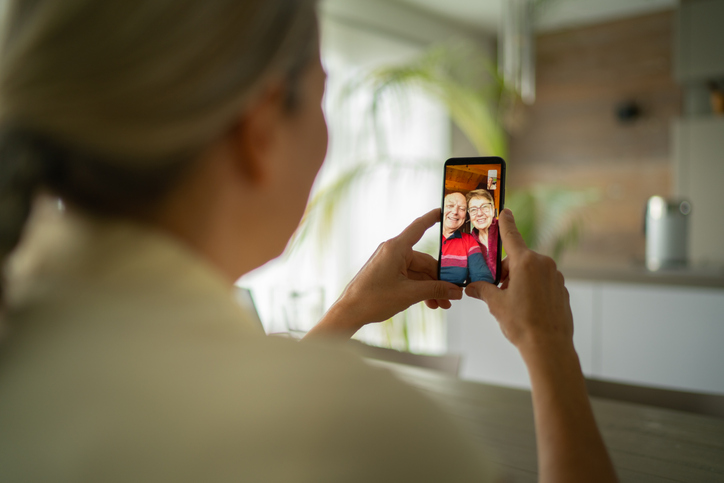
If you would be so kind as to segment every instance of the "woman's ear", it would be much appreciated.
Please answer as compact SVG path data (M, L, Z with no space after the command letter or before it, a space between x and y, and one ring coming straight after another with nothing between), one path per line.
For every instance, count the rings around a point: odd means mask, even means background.
M230 134L231 147L235 162L242 175L251 183L257 185L267 184L274 172L274 162L281 128L285 119L284 102L284 93L281 85L276 84L265 90L261 96L246 110L232 129Z

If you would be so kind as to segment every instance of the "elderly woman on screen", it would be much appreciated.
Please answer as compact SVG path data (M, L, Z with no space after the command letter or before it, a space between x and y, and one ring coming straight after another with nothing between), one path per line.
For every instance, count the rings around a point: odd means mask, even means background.
M319 57L314 0L10 0L0 51L0 260L4 263L2 330L0 345L0 469L6 481L121 482L313 481L326 482L411 481L492 481L493 470L472 439L426 398L385 372L370 367L329 340L344 340L365 324L382 321L424 299L430 308L448 307L463 294L459 287L436 279L437 261L411 248L440 217L440 210L431 211L381 246L303 343L266 337L232 300L232 284L242 275L279 255L299 222L313 182L327 151L327 131L321 104L326 79ZM546 259L532 253L516 238L513 217L507 218L511 257L509 290L502 291L490 284L467 288L471 296L489 299L506 333L541 375L542 414L552 427L543 426L545 472L555 479L563 470L578 478L577 464L599 477L608 462L586 401L571 338L572 324L559 274ZM508 302L527 281L537 284L532 295ZM546 401L569 401L549 409ZM524 311L535 306L534 320Z
M471 221L472 227L471 234L477 241L479 245L487 266L491 273L494 280L496 275L497 265L498 243L498 221L496 217L495 201L492 195L486 189L477 189L467 193L466 197L467 203L467 209Z

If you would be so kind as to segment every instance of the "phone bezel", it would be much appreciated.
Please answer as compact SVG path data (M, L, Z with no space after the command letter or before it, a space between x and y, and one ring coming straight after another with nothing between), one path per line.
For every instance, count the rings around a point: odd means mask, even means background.
M496 156L485 156L481 157L461 157L451 158L444 162L443 172L440 221L440 234L438 239L440 243L438 251L437 270L437 275L440 279L442 248L442 237L444 209L445 189L446 175L448 166L465 165L482 165L499 164L501 168L498 183L500 191L500 205L498 209L498 214L504 209L505 197L506 169L506 164L503 158ZM496 272L494 282L496 285L500 283L502 263L502 243L499 231L498 236L498 246L496 262ZM467 283L455 284L464 287Z

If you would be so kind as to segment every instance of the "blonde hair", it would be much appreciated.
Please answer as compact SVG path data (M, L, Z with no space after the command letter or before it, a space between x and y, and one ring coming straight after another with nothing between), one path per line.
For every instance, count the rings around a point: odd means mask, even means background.
M134 203L138 207L162 193L174 174L228 129L258 91L274 78L286 83L288 107L293 108L296 100L295 80L317 50L315 0L11 0L6 16L0 56L0 262L15 247L27 217L35 190L44 185L83 206L114 212Z
M145 163L200 149L221 132L269 75L284 75L301 61L305 63L309 58L315 26L313 2L301 0L17 0L11 3L7 21L8 28L0 56L0 121L51 135L57 141L90 151Z

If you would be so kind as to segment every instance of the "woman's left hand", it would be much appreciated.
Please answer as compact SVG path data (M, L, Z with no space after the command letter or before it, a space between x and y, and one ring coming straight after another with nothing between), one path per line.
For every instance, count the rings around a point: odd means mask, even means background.
M416 219L399 235L381 244L372 256L348 285L340 298L330 309L320 322L308 333L317 335L328 334L349 337L366 324L386 320L416 303L423 301L431 308L450 308L450 300L462 299L463 289L451 283L437 280L437 261L429 255L415 251L411 248L420 240L424 232L440 220L440 209L435 209Z

